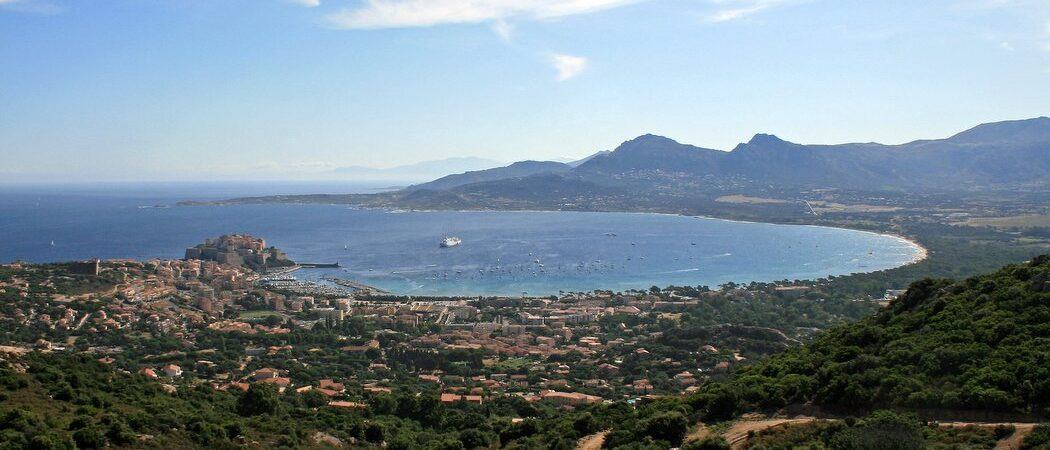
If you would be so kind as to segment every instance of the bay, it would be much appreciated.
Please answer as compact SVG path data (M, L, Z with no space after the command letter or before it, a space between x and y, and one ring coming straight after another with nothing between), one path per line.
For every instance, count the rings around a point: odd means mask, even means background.
M808 279L893 268L908 263L920 254L919 246L897 237L837 228L740 222L706 218L638 213L467 211L402 211L359 209L345 206L271 204L223 206L168 207L176 201L274 193L318 192L319 186L287 186L277 192L272 185L176 186L128 186L0 188L0 261L52 262L93 258L181 258L185 248L221 234L246 233L262 237L299 262L339 262L340 269L314 269L297 272L300 277L313 280L331 276L347 278L399 294L430 295L543 295L574 291L644 289L654 285L718 285L729 281L738 282ZM443 236L461 237L463 244L450 248L438 247ZM377 186L340 186L341 191L367 191Z

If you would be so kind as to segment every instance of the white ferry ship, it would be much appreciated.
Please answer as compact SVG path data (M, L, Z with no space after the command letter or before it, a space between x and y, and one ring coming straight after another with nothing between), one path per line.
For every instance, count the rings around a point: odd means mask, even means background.
M461 244L462 240L458 237L454 236L448 236L443 238L443 239L439 245L442 248L448 248L456 246Z

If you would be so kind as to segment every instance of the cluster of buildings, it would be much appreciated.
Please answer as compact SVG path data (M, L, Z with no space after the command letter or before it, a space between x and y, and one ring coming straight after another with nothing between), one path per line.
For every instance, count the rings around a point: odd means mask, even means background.
M620 324L611 331L605 318L612 316L673 317L705 300L677 295L654 295L646 292L570 294L557 298L499 298L434 301L378 301L352 295L303 295L271 287L261 279L280 276L286 269L260 274L253 269L287 261L283 254L250 235L228 235L188 249L185 260L107 261L88 269L115 284L92 293L52 295L46 309L26 301L7 316L24 324L39 324L67 335L136 330L180 338L186 348L193 348L198 332L240 333L239 339L251 344L257 335L267 335L268 346L248 346L238 361L215 361L178 359L165 356L156 360L179 362L128 368L145 376L208 383L220 389L247 389L251 383L271 384L279 389L321 393L336 408L364 408L363 397L386 393L406 380L435 386L443 403L483 403L493 395L518 395L528 401L548 401L568 407L616 398L649 396L657 392L692 390L705 377L743 359L739 354L705 345L690 352L705 355L703 364L658 358L645 348L660 340L660 333ZM294 329L343 321L350 317L366 318L379 329L372 337L347 337L347 344L331 348L307 348L271 343ZM407 368L395 355L408 351L484 355L484 366L467 375ZM357 361L367 360L366 369L344 379L297 379L281 368L293 364L313 365L354 354ZM25 298L32 295L26 277L12 277L0 282L0 294ZM639 378L623 368L647 360L667 374L661 379ZM123 349L114 347L89 349L110 363ZM794 297L806 293L804 288L777 289L777 295ZM100 307L85 308L83 300L112 299ZM749 296L743 288L716 294L728 296ZM39 286L59 286L61 280L45 279ZM59 349L68 344L44 342L48 349ZM382 334L401 336L388 345ZM576 358L572 364L560 362L566 357Z
M242 234L222 235L215 239L207 239L204 243L187 249L185 253L185 260L206 260L234 266L244 266L259 270L269 267L281 267L290 266L294 264L284 253L274 247L267 247L264 239Z

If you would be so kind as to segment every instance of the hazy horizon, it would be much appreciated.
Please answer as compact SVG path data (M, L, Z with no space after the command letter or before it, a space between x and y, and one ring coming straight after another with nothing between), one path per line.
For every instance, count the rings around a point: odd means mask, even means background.
M880 142L890 144L945 137L979 124L1047 115L1050 105L1050 3L1025 0L945 0L926 2L836 2L816 0L542 0L457 2L444 0L284 0L205 2L107 0L89 3L66 0L0 0L0 57L6 62L0 93L0 173L7 182L255 180L327 180L335 169L353 166L387 168L454 157L475 157L502 162L582 158L648 132L698 146L727 150L757 133L770 133L796 143Z

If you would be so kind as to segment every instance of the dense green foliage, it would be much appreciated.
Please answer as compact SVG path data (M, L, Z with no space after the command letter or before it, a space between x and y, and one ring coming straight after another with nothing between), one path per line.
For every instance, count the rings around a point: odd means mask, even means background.
M848 222L831 222L827 225L866 229L878 232L889 231L908 236L919 242L929 250L928 257L920 262L895 268L867 273L860 273L831 278L826 284L826 291L838 294L858 296L862 295L879 296L887 289L899 289L916 280L928 277L957 279L994 271L1006 264L1028 260L1046 251L1046 245L1034 245L1019 238L1016 234L993 229L920 222L909 222L896 224L890 229L883 223Z
M531 404L516 396L495 397L483 405L441 404L435 391L411 392L406 390L370 397L366 408L346 410L311 404L306 396L289 391L281 395L268 387L254 385L242 394L217 391L205 386L179 385L174 393L153 379L111 371L110 367L83 356L56 354L29 354L20 363L5 366L0 372L3 400L0 410L0 448L92 448L133 446L141 440L153 448L228 448L255 441L266 448L324 447L312 438L318 430L345 442L367 447L385 443L389 449L465 449L495 446L514 448L572 448L581 437L612 428L606 447L665 448L681 443L690 426L700 419L709 419L725 413L718 410L722 398L716 392L684 397L666 397L633 406L623 402L582 406L570 411L545 403Z
M767 429L756 433L747 443L746 448L750 450L761 450L807 448L816 448L838 450L901 450L924 449L989 449L994 447L997 441L1014 432L1008 427L981 427L972 425L961 427L941 427L934 423L923 423L914 416L886 411L877 411L870 416L860 420L824 420Z
M811 402L822 405L850 408L904 407L915 409L935 408L992 411L1045 415L1050 412L1050 258L1042 256L1027 264L1008 266L996 272L956 282L927 279L915 283L887 309L873 317L831 329L806 346L795 348L738 372L730 384L747 406L765 408Z
M1022 450L1046 450L1050 449L1050 425L1041 425L1034 428L1034 430L1022 441Z
M643 316L611 314L594 325L608 338L644 337L649 356L639 356L630 351L608 350L628 380L644 376L672 391L671 374L719 355L695 351L709 341L760 355L788 350L705 383L694 393L563 408L546 401L531 403L514 394L488 396L483 404L441 404L437 386L423 384L410 375L420 368L440 368L449 374L497 370L540 377L511 358L485 370L479 350L428 352L397 345L413 337L412 330L381 333L393 394L364 394L353 389L351 400L363 402L364 408L333 408L317 393L278 392L269 386L253 385L245 393L217 391L188 372L170 385L116 369L152 354L165 353L165 361L190 366L198 354L183 347L177 340L138 333L99 334L99 343L128 347L110 366L75 352L32 353L0 363L0 448L100 448L104 447L225 448L256 445L269 448L324 447L327 437L354 446L400 449L537 448L573 448L580 438L606 430L605 448L659 449L683 445L690 449L725 449L725 441L715 438L683 443L695 423L727 421L753 409L774 409L793 404L813 404L854 414L882 408L909 409L917 412L970 410L1041 416L1050 415L1050 256L961 281L922 279L877 315L822 332L807 345L788 345L806 328L861 315L871 303L851 302L825 285L814 287L798 298L780 298L772 285L704 294L702 302L676 313ZM751 448L985 448L1007 434L1007 429L931 427L908 415L880 412L858 421L819 421L758 435L750 442ZM296 344L288 353L258 356L249 367L277 367L299 382L364 370L376 354L307 350L313 346L326 350L364 339L373 325L355 320L272 336L242 336L206 331L196 341L223 370L236 363L249 346ZM578 352L555 356L550 362L570 365L570 378L598 377L593 362L583 362ZM1024 441L1027 449L1050 447L1050 432L1042 426ZM673 288L652 293L659 296L700 294L701 288ZM311 362L293 365L291 359Z

